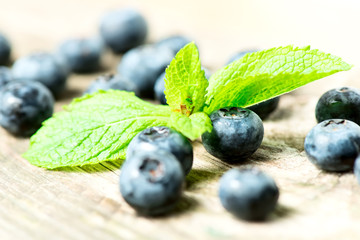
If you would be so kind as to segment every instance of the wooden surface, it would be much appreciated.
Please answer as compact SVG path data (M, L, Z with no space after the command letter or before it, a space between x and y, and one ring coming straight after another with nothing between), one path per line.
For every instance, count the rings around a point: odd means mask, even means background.
M0 13L0 30L8 35L14 46L13 58L17 58L39 49L51 51L64 39L80 35L89 36L96 33L99 19L105 11L112 8L131 5L139 8L148 19L150 26L149 43L173 33L182 33L194 39L199 46L204 65L214 71L222 66L230 55L238 50L253 47L264 48L288 44L307 45L338 55L356 66L350 72L340 73L311 84L282 97L279 108L264 124L265 138L259 150L244 163L236 166L255 165L274 177L280 188L281 193L277 209L266 223L249 223L238 220L223 209L217 196L218 180L223 172L235 166L226 164L207 154L199 140L193 143L195 154L194 168L187 177L184 195L175 212L167 217L155 218L139 217L121 198L118 187L121 161L90 166L49 171L31 165L20 156L28 147L28 139L16 139L0 128L0 239L360 239L360 187L352 173L336 174L322 172L314 167L306 158L303 148L303 142L307 133L315 124L314 111L317 100L322 93L333 87L350 86L359 87L360 61L360 39L358 31L360 5L355 1L284 1L212 1L139 1L37 0L32 1L15 0L1 2ZM68 90L56 105L57 112L74 97L78 96L99 73L87 75L71 75L68 81ZM104 58L104 72L113 72L120 58L108 52Z

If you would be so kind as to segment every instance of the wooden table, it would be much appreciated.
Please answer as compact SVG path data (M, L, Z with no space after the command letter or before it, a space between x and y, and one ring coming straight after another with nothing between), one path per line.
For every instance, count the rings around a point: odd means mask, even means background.
M360 4L356 1L313 1L307 0L299 2L281 0L271 1L189 1L140 0L136 1L52 0L13 0L0 3L0 30L8 35L14 47L13 57L18 58L36 50L53 51L62 40L71 37L96 35L100 16L108 9L131 5L140 9L149 21L150 29L149 43L174 33L182 33L196 40L204 65L214 71L222 66L233 53L239 50L253 47L264 48L288 44L307 45L341 56L346 61L355 65L351 71L338 74L308 85L282 97L279 108L264 124L265 138L259 150L243 164L235 165L226 164L208 154L198 140L193 143L195 155L194 168L187 177L184 195L175 212L168 217L152 218L139 217L121 198L118 186L121 161L81 167L50 171L33 166L20 156L28 148L29 140L15 138L0 128L0 239L318 239L360 239L360 187L352 173L336 174L321 172L306 159L302 143L307 133L316 124L314 110L318 97L327 90L335 87L348 86L359 87L360 41L358 26L360 22ZM268 221L263 223L248 223L235 218L223 209L217 196L218 180L223 173L233 166L255 165L274 177L281 190L279 205ZM99 73L87 75L70 75L67 91L56 104L56 110L60 111L62 105L69 103L73 97L80 96L82 92ZM104 72L113 72L120 58L108 52L104 58Z

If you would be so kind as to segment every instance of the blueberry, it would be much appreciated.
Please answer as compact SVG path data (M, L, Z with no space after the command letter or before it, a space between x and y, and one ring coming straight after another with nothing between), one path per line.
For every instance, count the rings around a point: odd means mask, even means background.
M8 40L4 35L0 33L0 65L4 65L8 63L10 59L11 51L11 46Z
M57 98L62 92L64 90L67 77L67 70L65 65L63 65L55 55L48 53L41 52L37 52L19 59L15 62L12 71L14 80L25 81L36 81L40 82L46 86L52 93Z
M101 56L103 52L103 44L100 38L78 38L76 39L71 39L64 42L59 46L58 52L64 59L70 67L71 71L81 73L88 72L92 72L99 69L100 65Z
M155 97L161 104L165 105L167 104L164 91L165 91L165 70L157 79L155 83L154 90ZM201 68L205 71L205 76L208 80L210 78L211 74L210 70L204 67Z
M277 107L280 99L280 97L276 97L265 101L251 106L247 108L255 112L262 120L267 118Z
M41 126L42 122L52 116L53 110L54 100L49 90L39 82L18 82L14 81L4 86L0 91L0 125L14 135L26 137L31 135L37 131Z
M355 123L349 120L341 119L333 119L329 120L326 120L316 125L306 136L304 144L305 151L310 161L319 168L328 171L348 171L353 169L354 161L358 154L360 143L360 127Z
M260 146L264 135L264 128L261 120L255 113L250 110L241 108L231 107L218 109L209 115L213 125L213 130L209 133L208 131L202 135L202 142L206 150L212 155L224 161L235 162L245 159L252 155Z
M101 75L94 81L92 83L86 91L85 93L89 93L90 94L95 92L101 89L102 90L107 90L112 89L129 91L133 92L137 95L139 95L138 90L135 84L127 79L117 74L118 75L108 74L103 74L105 75Z
M156 43L157 46L166 47L170 48L173 52L175 56L177 52L187 44L191 41L187 38L183 36L177 35L173 36L171 36L167 38L165 38Z
M219 191L219 195L222 205L230 212L240 218L245 220L256 221L265 220L268 215L275 209L279 196L279 191L277 186L273 179L269 176L255 168L247 169L232 169L226 172L220 179Z
M192 167L193 161L193 151L191 143L181 134L174 130L163 126L158 127L152 127L144 130L137 135L133 139L130 143L127 150L127 158L131 158L136 152L143 151L154 151L161 150L169 152L174 155L181 165L185 175L189 173Z
M360 155L358 155L355 161L354 169L354 173L356 177L359 184L360 184Z
M227 64L229 64L245 56L246 54L256 52L260 50L254 49L252 50L247 50L239 52L232 56L231 57L228 61Z
M360 125L360 90L355 88L347 87L341 87L343 88L338 88L330 90L324 93L320 98L317 103L315 113L317 121L321 122L328 119L347 119L352 121Z
M131 80L139 89L140 97L147 98L154 98L154 89L155 81L170 63L173 57L173 53L169 48L161 47L157 47L153 45L145 45L133 49L129 51L124 54L122 59L118 66L118 72L123 76Z
M12 75L10 69L6 67L2 66L0 66L0 89L12 80Z
M144 43L147 35L148 29L147 24L143 16L139 12L134 9L130 8L125 8L123 9L115 10L108 13L102 18L100 25L100 31L101 35L105 42L114 52L118 53L122 53L132 48Z
M120 178L120 191L125 201L141 214L146 215L160 215L169 212L176 204L180 198L182 193L182 188L184 181L184 176L180 164L172 154L168 152L159 150L160 151L140 151L128 158L121 169Z

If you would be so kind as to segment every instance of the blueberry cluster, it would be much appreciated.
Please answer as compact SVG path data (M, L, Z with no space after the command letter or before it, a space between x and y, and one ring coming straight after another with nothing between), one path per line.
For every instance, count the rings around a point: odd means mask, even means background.
M326 92L320 97L316 106L315 113L316 118L319 123L307 134L304 144L305 151L310 161L319 168L326 171L333 171L338 172L354 170L360 184L360 155L360 126L358 125L360 122L359 112L360 106L360 90L352 87L343 87L341 88L333 89Z
M60 44L53 53L45 52L35 52L17 59L11 68L0 66L0 125L16 136L28 137L37 131L45 120L53 114L54 100L60 98L65 90L68 77L71 73L84 74L102 70L102 57L107 48L117 54L123 54L118 66L116 74L102 74L93 81L84 94L91 94L100 90L116 89L134 92L139 98L155 98L162 104L166 104L165 93L165 69L180 49L190 42L188 38L178 35L168 37L152 44L145 44L148 33L148 25L144 17L132 7L112 11L104 15L99 25L99 36L75 38L68 39ZM152 216L165 214L174 209L182 194L186 176L191 170L193 163L193 149L189 140L175 130L162 126L145 129L133 138L128 147L126 160L122 167L120 177L120 191L126 202L143 215ZM252 155L260 146L264 135L262 120L275 110L278 104L279 98L275 98L247 109L234 107L223 108L213 112L210 117L214 127L211 133L205 133L202 138L205 149L215 157L228 162L241 162ZM279 196L279 191L274 181L267 175L256 169L232 169L220 179L219 194L221 202L225 208L240 218L248 220L264 220L275 207ZM10 59L11 48L8 40L0 33L0 65L8 64ZM234 61L253 51L239 53L229 61ZM207 68L203 67L207 80L212 75Z
M120 181L120 190L124 200L141 214L153 216L167 213L176 206L176 202L180 199L185 176L190 172L193 162L193 152L191 144L183 135L167 127L152 127L141 132L130 142L127 152L127 159L121 170ZM215 111L210 115L213 125L213 131L202 135L203 145L209 153L222 160L229 162L242 162L257 150L262 141L264 133L263 125L259 115L248 109L231 107ZM255 168L248 168L243 170L233 169L223 175L220 181L219 194L222 205L229 211L238 217L246 220L255 221L264 220L275 208L279 195L279 191L273 179Z
M180 198L180 186L184 180L179 178L179 162L183 173L188 174L192 165L192 151L191 144L180 134L166 127L157 127L144 130L130 142L127 153L127 159L122 169L120 180L120 189L125 200L141 214L150 215L164 214L175 206L175 202ZM265 119L272 112L276 109L280 97L252 106L248 109L230 107L216 111L210 115L214 127L212 133L205 133L202 137L203 144L208 152L224 161L235 162L243 161L256 151L262 142L264 131L261 119ZM162 104L166 104L165 91L165 69L178 51L191 41L184 36L173 36L161 40L154 44L148 44L126 49L120 49L120 46L112 48L116 52L125 52L117 68L119 75L125 79L130 79L137 90L136 95L142 98L155 98ZM247 220L257 220L264 219L273 209L278 199L278 191L273 182L264 180L263 174L257 174L261 177L254 177L254 184L259 186L259 191L253 194L258 200L253 212L246 213L244 216L236 212L248 211L240 207L228 208L224 205L228 210ZM253 204L253 198L241 199L241 194L245 196L250 193L245 191L239 194L239 199L232 201L232 206L244 204ZM220 187L220 195L222 199L232 198L226 189L229 184L225 184ZM137 18L135 30L145 29L143 21ZM272 198L268 200L269 182L274 193ZM207 68L203 67L206 78L210 79L211 73ZM252 51L238 53L233 61ZM107 89L116 87L108 87L102 83L92 85L102 85L98 89ZM104 36L105 42L110 42L113 36ZM111 13L106 19L113 19L117 17ZM101 28L110 29L104 21ZM168 179L172 179L173 183L169 183ZM169 184L174 186L169 190ZM117 35L113 31L110 35Z
M184 179L191 169L193 164L193 151L191 143L182 135L176 131L167 127L153 127L144 130L137 135L130 143L127 150L127 157L125 162L122 167L120 177L120 191L126 202L136 210L139 214L147 216L154 216L166 214L172 210L181 197L184 184ZM264 220L275 208L279 195L279 190L273 179L256 168L248 168L244 169L233 169L224 174L220 181L219 192L219 196L223 207L241 219L252 221L257 221ZM243 109L245 113L256 115L249 110ZM248 142L249 147L254 143ZM255 150L251 149L247 155Z
M174 208L181 195L185 176L190 172L193 161L192 147L189 141L179 133L166 127L154 127L145 130L137 135L129 144L127 152L127 158L122 168L120 179L120 191L126 202L130 204L138 213L151 216L164 214ZM147 30L146 24L142 17L131 10L124 10L111 12L103 18L101 25L101 34L106 44L116 53L124 53L117 69L119 74L112 76L101 76L89 87L87 94L101 89L118 89L130 91L134 91L139 98L155 98L162 104L166 104L165 93L165 69L178 51L191 40L179 35L163 39L154 44L140 44L136 46L126 42L125 30L131 34L136 35L139 43L143 41ZM238 108L232 108L220 109L210 115L214 128L212 132L204 134L202 138L206 150L211 154L225 161L236 162L243 161L256 151L262 142L264 131L261 119L266 118L276 107L280 98L276 98L252 107L254 110ZM263 175L259 174L260 178L254 177L254 184L259 186L259 191L256 193L259 201L254 208L255 212L246 213L244 219L253 220L264 219L274 207L278 197L278 190L271 200L266 199L268 189L267 185L269 181L265 181ZM221 199L228 199L227 183L220 187ZM239 199L232 202L233 206L244 204L252 204L252 197L247 200ZM132 18L133 28L129 29L118 27ZM207 68L203 67L207 80L211 74ZM241 212L240 208L226 208L230 211ZM114 41L122 35L123 40ZM246 192L242 192L239 196L249 194ZM264 188L260 187L264 183ZM260 118L254 111L259 114Z

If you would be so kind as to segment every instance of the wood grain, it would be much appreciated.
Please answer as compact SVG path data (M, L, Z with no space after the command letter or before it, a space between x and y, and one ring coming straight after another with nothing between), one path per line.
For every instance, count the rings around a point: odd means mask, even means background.
M279 107L269 119L264 122L265 138L259 150L244 163L237 165L226 164L206 153L199 140L193 142L195 157L194 168L187 177L183 197L174 212L167 217L147 218L139 216L121 198L117 185L122 160L95 165L50 171L33 166L20 156L28 148L29 140L15 138L0 128L0 239L310 239L360 239L360 187L352 173L333 174L320 171L307 160L303 148L303 142L307 133L315 124L314 111L317 100L322 93L333 87L348 86L360 87L359 80L360 69L356 67L349 72L334 75L282 96ZM183 33L196 39L205 65L215 70L223 65L231 54L243 48L254 47L264 48L291 43L298 45L311 44L318 48L338 55L353 64L360 63L359 48L360 37L356 28L360 18L358 14L359 4L355 1L302 1L301 6L284 0L270 1L226 1L222 3L207 1L121 1L76 1L15 0L0 4L0 31L8 34L14 46L14 59L38 49L52 51L63 40L69 37L96 34L99 19L106 10L116 7L131 5L140 8L149 21L151 33L148 41L153 41L172 33ZM248 223L235 218L223 209L217 196L218 180L225 171L231 167L255 165L274 177L281 190L279 205L268 221L263 223ZM88 85L99 73L87 75L70 75L67 91L56 104L56 110L61 112L61 106L70 102L73 97L80 96ZM107 52L103 60L104 72L114 72L120 57Z

